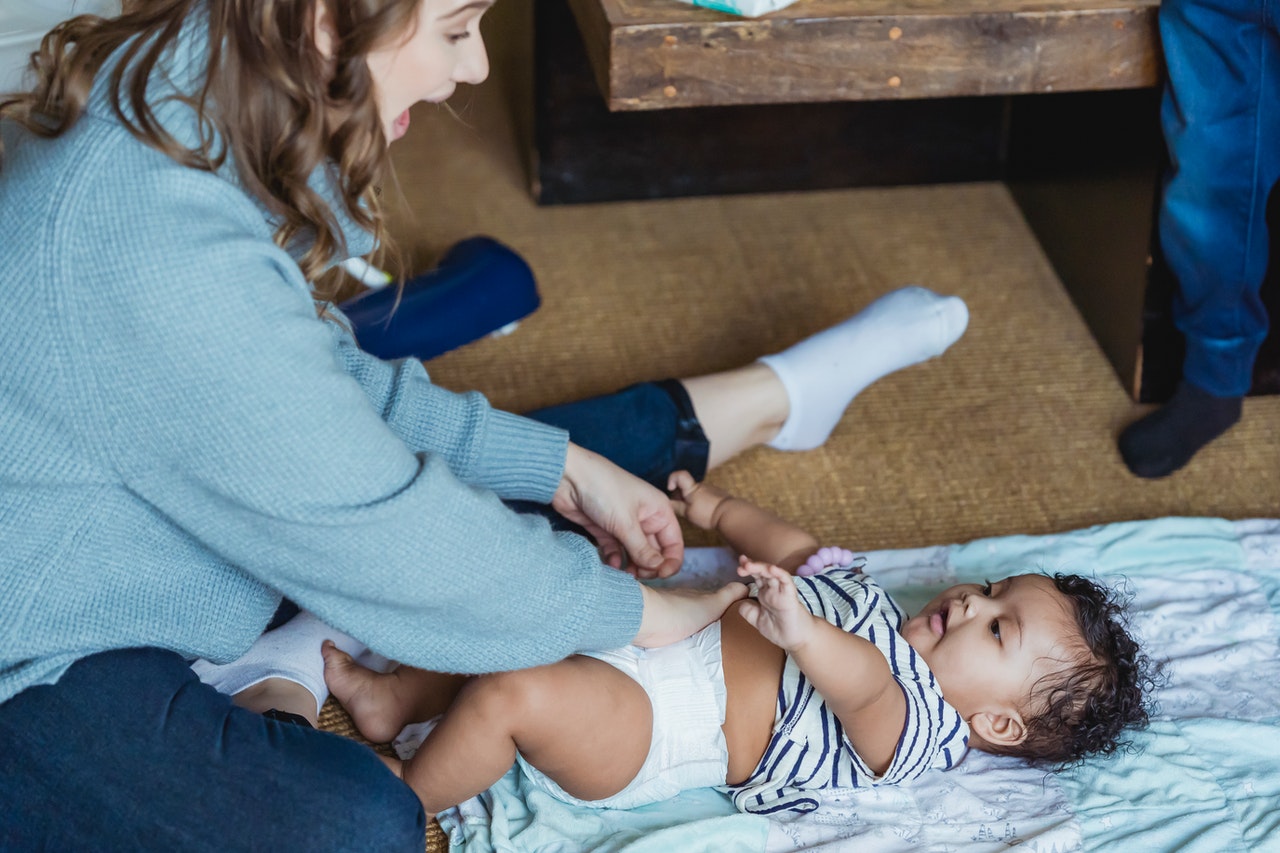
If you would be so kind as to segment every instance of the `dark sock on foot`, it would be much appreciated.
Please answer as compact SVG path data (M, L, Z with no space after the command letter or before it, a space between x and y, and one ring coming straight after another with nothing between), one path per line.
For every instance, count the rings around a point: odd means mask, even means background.
M1218 397L1184 381L1169 402L1156 411L1130 425L1121 433L1118 444L1123 460L1133 473L1144 478L1163 477L1181 468L1203 447L1226 431L1240 419L1243 397Z

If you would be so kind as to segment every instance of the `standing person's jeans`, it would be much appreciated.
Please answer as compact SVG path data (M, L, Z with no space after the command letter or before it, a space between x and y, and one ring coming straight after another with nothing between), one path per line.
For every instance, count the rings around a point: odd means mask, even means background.
M1259 295L1269 256L1265 213L1268 195L1280 176L1280 0L1165 0L1158 15L1168 76L1161 119L1172 165L1159 212L1160 246L1179 287L1174 304L1174 319L1187 340L1183 379L1218 397L1241 397L1249 391L1256 354L1267 333L1267 316Z
M423 851L426 819L415 795L367 748L341 736L266 718L232 705L228 697L201 683L180 655L159 649L125 649L96 654L76 662L56 684L32 687L0 706L0 850L47 850L136 851L141 850L226 851ZM640 384L610 396L544 410L531 416L568 428L573 439L663 488L669 471L685 467L700 477L705 471L707 444L680 387Z

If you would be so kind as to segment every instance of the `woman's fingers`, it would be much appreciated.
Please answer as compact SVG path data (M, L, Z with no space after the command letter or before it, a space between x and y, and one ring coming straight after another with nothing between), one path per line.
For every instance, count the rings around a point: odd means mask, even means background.
M562 484L552 501L553 507L567 518L582 525L599 545L602 557L610 566L623 566L623 551L629 558L629 570L639 577L667 577L678 571L684 556L683 537L676 514L665 494L598 455L570 443Z

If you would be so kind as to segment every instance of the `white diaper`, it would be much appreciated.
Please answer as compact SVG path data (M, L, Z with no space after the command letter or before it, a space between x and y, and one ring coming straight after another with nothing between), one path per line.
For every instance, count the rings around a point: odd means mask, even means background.
M629 809L668 799L687 789L725 785L729 757L722 727L725 717L725 687L721 653L720 628L718 621L685 640L662 648L646 649L632 646L612 651L586 654L612 665L638 682L650 699L653 711L653 735L648 755L634 779L620 792L606 799L585 801L574 797L518 755L517 762L530 780L563 802L595 808Z

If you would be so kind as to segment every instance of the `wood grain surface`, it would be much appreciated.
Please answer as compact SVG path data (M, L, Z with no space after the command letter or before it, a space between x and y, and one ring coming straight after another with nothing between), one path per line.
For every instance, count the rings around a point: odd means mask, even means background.
M602 91L611 110L644 110L696 106L854 100L875 100L1139 88L1158 82L1157 0L802 0L777 12L750 20L673 0L570 0Z

